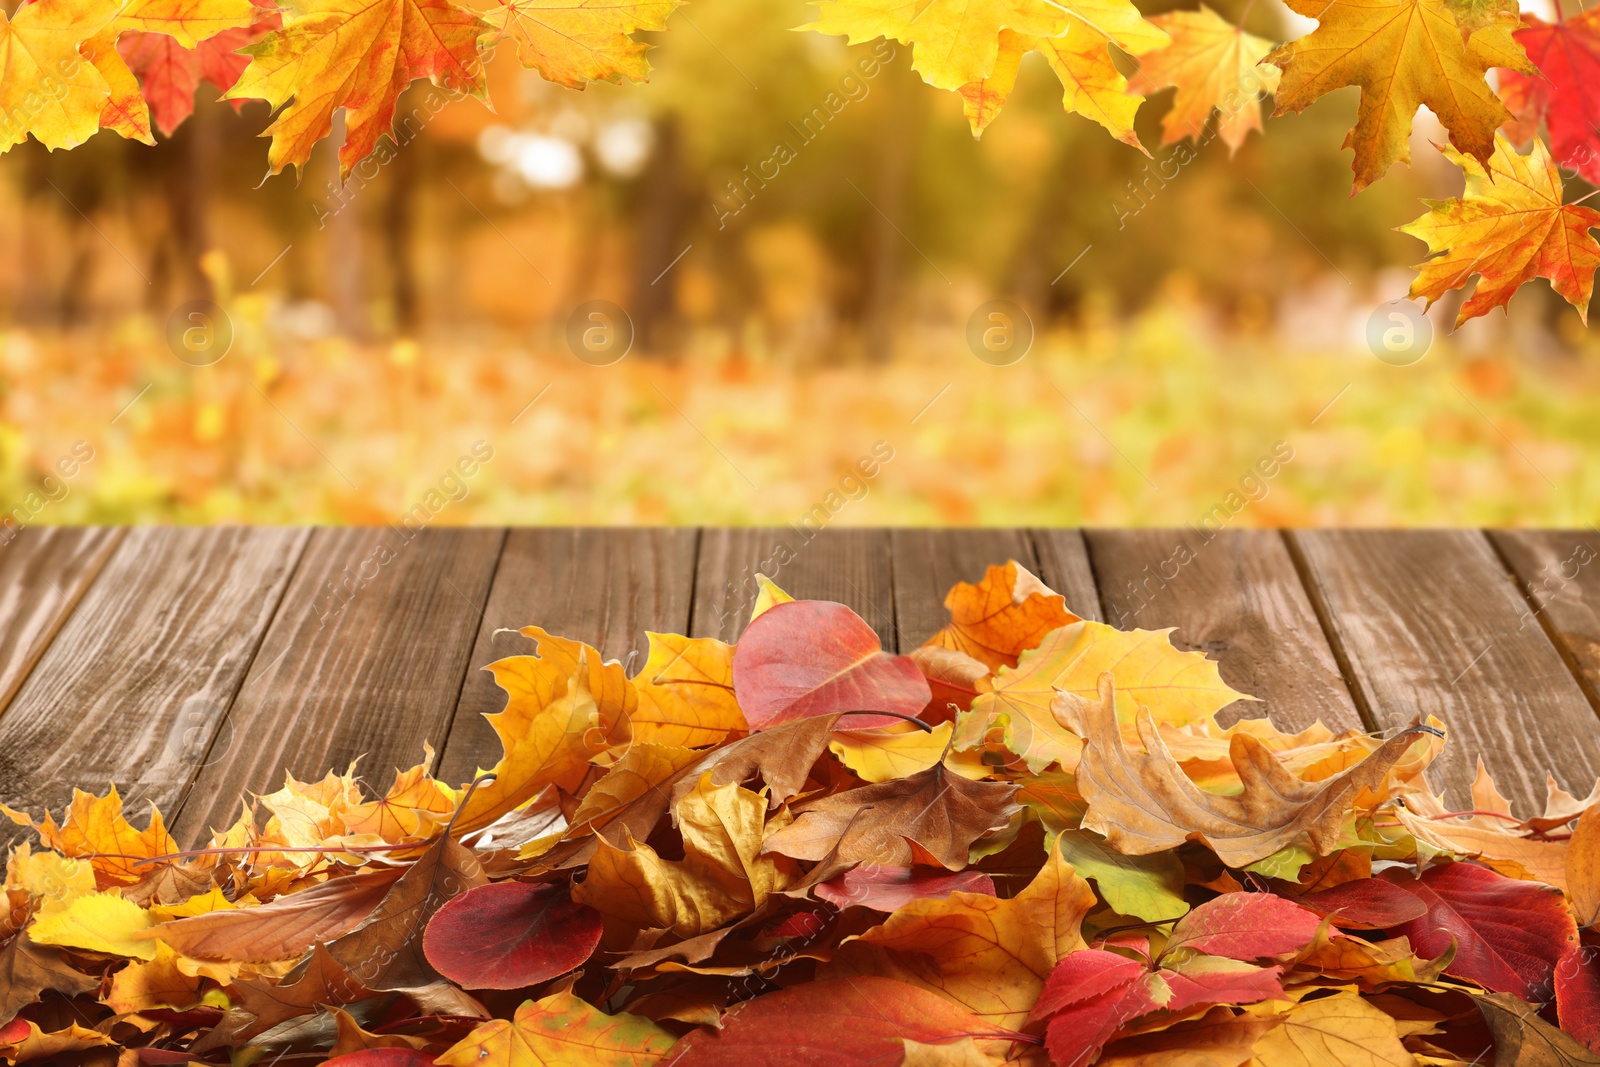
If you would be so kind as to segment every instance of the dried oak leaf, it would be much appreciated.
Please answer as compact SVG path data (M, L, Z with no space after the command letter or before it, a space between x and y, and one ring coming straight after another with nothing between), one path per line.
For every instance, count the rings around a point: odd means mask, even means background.
M1263 744L1248 734L1235 734L1229 752L1244 788L1237 796L1210 795L1191 782L1171 756L1148 710L1141 708L1135 723L1145 751L1129 750L1118 723L1113 682L1108 674L1101 679L1098 701L1087 701L1071 693L1059 693L1052 711L1085 742L1077 773L1077 787L1089 806L1082 825L1103 834L1117 850L1133 855L1156 853L1195 839L1209 846L1229 867L1242 867L1272 855L1305 833L1317 854L1327 854L1336 843L1351 801L1363 790L1378 790L1416 739L1417 727L1399 734L1348 771L1321 781L1307 782L1290 773Z
M1430 305L1448 291L1465 286L1474 274L1479 280L1476 289L1460 308L1455 325L1507 304L1520 286L1538 277L1547 278L1557 293L1574 306L1585 323L1596 270L1600 265L1600 245L1589 231L1600 226L1600 210L1565 202L1561 173L1542 142L1535 140L1530 156L1521 156L1503 135L1497 135L1485 162L1442 145L1443 154L1466 172L1466 190L1461 198L1429 202L1430 212L1399 230L1426 242L1433 257L1420 263L1409 295L1425 298Z
M1486 163L1494 151L1495 130L1511 115L1486 82L1486 72L1495 66L1532 74L1536 71L1510 33L1516 26L1514 7L1465 37L1451 2L1443 0L1287 0L1292 11L1320 22L1317 30L1280 48L1267 59L1284 70L1276 97L1278 114L1301 111L1326 93L1347 86L1361 86L1358 120L1343 145L1354 148L1355 191L1360 191L1383 176L1395 161L1409 162L1409 141L1414 117L1421 105L1429 108L1450 133L1451 141L1464 153Z
M1018 808L1013 799L1018 788L1010 783L972 781L951 772L941 763L908 777L852 789L795 805L796 821L767 837L765 850L814 862L833 855L841 863L907 867L918 861L915 847L951 871L966 867L971 845L986 834L1004 828Z
M969 656L994 670L1002 666L1015 667L1020 653L1037 646L1048 633L1080 620L1066 608L1063 597L1046 587L1039 579L1013 560L1002 566L991 566L979 584L957 583L944 599L952 620L923 645L949 649Z

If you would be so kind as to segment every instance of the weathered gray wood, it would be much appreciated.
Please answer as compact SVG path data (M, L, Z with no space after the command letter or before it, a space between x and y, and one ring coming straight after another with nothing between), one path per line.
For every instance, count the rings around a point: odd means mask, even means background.
M12 534L0 546L0 714L8 704L101 569L124 532L120 529L100 527L30 527Z
M542 626L550 633L590 643L608 659L626 660L637 651L636 671L649 654L645 631L684 633L688 629L699 531L691 529L565 529L514 529L507 537L447 742L440 759L441 777L450 782L466 782L478 768L492 766L502 753L499 740L482 716L504 708L504 695L484 667L499 658L533 651L532 642L513 631L529 624Z
M1435 787L1446 787L1454 803L1470 807L1469 789L1480 755L1504 793L1523 811L1543 810L1547 771L1570 789L1588 791L1600 769L1600 735L1593 710L1563 660L1539 626L1525 621L1526 603L1481 531L1297 531L1287 535L1320 615L1368 713L1379 728L1401 727L1419 715L1437 715L1454 735L1429 776Z
M1489 536L1513 571L1526 600L1519 626L1540 625L1554 642L1595 707L1600 708L1600 532L1593 530L1569 531L1491 531Z
M950 618L943 602L951 587L962 580L974 584L983 578L988 567L1013 559L1038 575L1039 564L1026 531L990 529L902 529L893 531L894 593L901 651L911 651L944 626Z
M689 634L734 642L747 624L757 593L756 574L764 574L796 599L825 599L848 605L872 626L886 649L895 649L895 618L891 582L889 534L885 531L869 529L828 529L817 532L792 528L708 529L702 533L696 571L694 603Z
M1178 627L1171 639L1178 648L1202 651L1218 662L1223 679L1240 692L1260 698L1261 703L1240 702L1221 713L1218 720L1228 725L1239 719L1267 715L1282 729L1301 730L1319 721L1334 729L1364 729L1361 716L1280 534L1276 531L1232 530L1207 538L1190 530L1091 530L1085 534L1109 622L1120 629Z
M458 700L505 535L501 529L427 529L408 537L395 527L317 529L176 825L175 836L190 843L236 818L243 792L269 792L281 786L286 772L307 780L361 758L360 771L374 790L386 790L396 769L419 762L425 741L442 747Z
M1102 600L1098 590L1083 531L1076 529L1036 529L1029 532L1039 567L1038 575L1050 588L1063 595L1066 607L1081 618L1103 622Z
M137 528L128 530L101 572L32 671L0 721L0 799L13 806L35 810L62 805L77 787L102 793L113 782L125 796L156 803L170 813L208 749L260 645L308 536L304 529L232 528Z

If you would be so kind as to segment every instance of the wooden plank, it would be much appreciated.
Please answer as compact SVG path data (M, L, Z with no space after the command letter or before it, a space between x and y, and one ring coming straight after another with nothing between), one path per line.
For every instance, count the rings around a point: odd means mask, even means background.
M0 713L7 706L99 572L123 534L121 529L100 527L30 527L13 533L0 547Z
M914 649L949 622L944 600L951 587L959 581L977 582L985 575L988 566L1014 559L1038 575L1040 568L1030 539L1024 530L980 529L901 529L893 531L894 595L902 652Z
M34 810L64 805L75 786L100 793L113 781L126 798L156 803L170 814L212 741L256 653L308 536L304 529L228 528L131 528L0 719L0 798L12 806Z
M1514 573L1526 600L1519 626L1541 625L1568 663L1593 706L1600 708L1600 531L1507 531L1491 531L1489 536Z
M1282 729L1299 731L1318 721L1333 729L1366 729L1281 535L1275 531L1250 530L1226 531L1207 537L1192 530L1091 530L1085 534L1109 622L1120 629L1178 627L1171 640L1178 648L1202 651L1218 662L1223 679L1238 691L1260 698L1262 703L1239 702L1218 716L1223 725L1266 714Z
M269 792L281 786L287 771L304 781L361 758L360 769L373 790L386 790L396 769L419 762L425 741L442 747L458 700L505 534L501 529L426 529L407 537L395 527L317 529L222 729L175 824L179 841L193 842L236 819L244 791Z
M1079 617L1103 622L1102 604L1083 531L1076 529L1034 529L1030 533L1039 566L1038 575L1050 588L1063 595L1067 608Z
M533 623L557 635L587 642L609 659L627 660L636 651L635 671L649 654L645 630L685 634L689 624L698 531L691 529L515 529L507 536L440 765L442 778L452 782L466 782L479 767L492 766L501 754L500 742L482 715L502 710L506 697L483 667L504 656L530 652L533 644L513 631Z
M1436 715L1450 727L1453 739L1429 775L1433 786L1447 789L1454 804L1470 808L1470 787L1480 755L1505 795L1524 812L1543 810L1547 771L1569 788L1588 792L1600 767L1600 735L1593 710L1556 649L1539 627L1522 623L1527 604L1480 531L1299 531L1287 535L1320 616L1368 714L1379 728L1401 727L1419 715Z
M765 574L795 598L832 600L850 606L872 626L886 649L896 648L889 533L878 529L831 529L819 531L793 528L706 529L701 537L689 634L735 642L747 623L757 592L756 574Z

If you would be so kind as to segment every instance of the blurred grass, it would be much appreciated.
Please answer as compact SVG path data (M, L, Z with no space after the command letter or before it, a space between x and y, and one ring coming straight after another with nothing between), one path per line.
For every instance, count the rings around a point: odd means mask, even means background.
M1291 353L1273 336L1214 335L1179 307L1160 306L1124 322L1088 315L1075 327L1047 333L1019 365L991 368L968 355L957 326L909 331L896 359L866 366L795 369L726 346L670 363L634 355L609 368L588 367L562 350L508 340L359 344L337 338L295 342L270 333L264 310L242 301L234 310L238 339L221 363L196 369L173 358L156 323L136 317L99 334L0 333L0 501L15 523L149 522L384 523L412 514L414 523L798 523L810 512L837 524L1187 524L1224 514L1228 525L1588 525L1600 495L1600 423L1593 416L1600 361L1592 352L1533 359L1495 350L1460 352L1446 339L1413 367L1387 367L1362 349ZM1244 481L1280 441L1294 454L1270 480ZM880 440L894 455L864 484L849 477ZM95 453L70 479L54 468L81 440ZM494 453L469 479L454 468L482 440Z

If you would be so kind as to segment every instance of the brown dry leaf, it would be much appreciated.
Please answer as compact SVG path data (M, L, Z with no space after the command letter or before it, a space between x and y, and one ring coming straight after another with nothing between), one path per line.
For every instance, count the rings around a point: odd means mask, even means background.
M1230 754L1244 789L1234 796L1207 794L1183 775L1147 711L1141 708L1136 726L1145 751L1129 750L1120 729L1112 679L1102 678L1097 702L1086 701L1070 693L1059 694L1055 709L1065 723L1084 739L1085 749L1077 770L1078 787L1089 806L1083 825L1104 835L1113 847L1127 854L1144 855L1179 846L1186 840L1201 840L1230 867L1242 867L1271 855L1306 833L1318 855L1334 848L1350 804L1362 790L1379 791L1394 765L1417 740L1410 731L1393 738L1351 770L1314 784L1294 776L1258 741L1246 733L1234 736Z
M1046 587L1039 579L1013 560L1002 566L990 566L984 578L975 585L958 582L944 599L952 621L924 644L945 648L968 655L993 671L1003 666L1016 667L1019 654L1035 647L1050 632L1080 620L1067 609L1063 597Z
M1538 1007L1507 993L1472 996L1494 1038L1496 1067L1600 1067L1600 1055L1585 1048L1570 1036L1538 1017Z
M786 884L786 874L776 859L760 854L768 807L761 796L734 784L716 786L706 773L675 807L686 855L682 861L664 860L653 848L628 836L623 848L600 836L584 882L574 886L572 899L595 908L604 915L645 928L669 929L682 938L704 934L752 911Z
M0 1027L11 1021L21 1010L34 1002L47 990L72 996L96 990L100 984L98 979L82 973L65 962L59 949L34 944L24 930L0 949Z
M1084 918L1098 903L1092 890L1054 848L1037 876L1011 899L956 891L943 899L918 899L901 906L881 925L846 943L819 975L826 977L878 975L925 987L999 1027L1017 1029L1025 1023L1050 972L1064 956L1086 946L1080 930Z
M1352 993L1339 993L1328 997L1301 1001L1287 1012L1281 1025L1262 1036L1255 1044L1256 1060L1263 1067L1416 1067L1415 1059L1399 1040L1395 1019Z
M1007 783L972 781L953 773L941 763L911 776L846 791L796 805L796 822L767 837L766 850L804 860L819 861L832 854L845 864L868 863L880 866L908 866L918 861L912 843L949 870L966 866L970 848L981 836L1006 826L1018 807L1013 801L1017 787Z
M370 989L404 991L420 1001L438 992L443 1004L429 1003L435 1010L464 1015L482 1015L481 1008L470 998L446 985L441 991L432 988L442 980L423 954L421 940L423 931L435 912L451 899L488 880L473 851L446 834L433 844L397 879L372 913L355 928L328 943L327 952L357 980Z
M638 707L632 716L634 741L670 746L699 747L723 743L731 733L747 731L747 726L734 695L732 670L733 646L711 638L698 639L647 631L649 654L645 665L633 681L638 694Z
M159 938L189 958L227 961L266 962L295 958L316 942L331 940L349 931L370 915L394 885L401 872L392 868L373 868L281 897L263 906L210 911L160 924L141 936Z
M233 985L233 999L240 1009L252 1016L244 1032L259 1033L291 1019L316 1011L320 1006L352 1003L371 994L329 952L326 945L316 944L306 959L281 981L266 976L240 980Z

